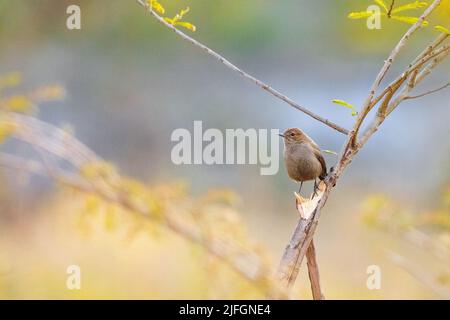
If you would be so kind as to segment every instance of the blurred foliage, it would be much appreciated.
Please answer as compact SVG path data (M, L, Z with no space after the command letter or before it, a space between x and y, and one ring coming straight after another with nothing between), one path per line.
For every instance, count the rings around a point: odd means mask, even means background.
M397 15L397 13L407 11L415 10L429 6L428 3L423 1L416 1L406 4L399 6L395 6L395 2L391 0L391 4L389 5L383 0L375 0L374 3L383 8L384 12L381 12L381 16L386 18L395 20L403 22L410 24L415 24L420 18L413 16L407 16ZM347 16L351 19L367 19L373 17L374 12L370 11L361 11L357 12L352 12ZM423 21L423 26L428 25L428 21Z
M2 224L0 244L0 297L5 298L214 298L263 298L271 285L264 276L251 281L235 272L229 262L242 257L242 252L252 253L257 259L256 269L267 275L275 264L265 247L252 240L237 209L239 198L230 189L210 190L196 197L190 196L184 183L148 185L123 177L111 163L101 161L87 163L74 173L108 193L84 192L59 186L31 209L35 214L16 224ZM271 55L286 52L297 54L307 44L306 50L323 50L324 57L365 51L370 54L382 53L405 28L402 24L387 22L390 31L382 36L344 19L350 8L361 5L361 1L286 1L282 3L253 1L167 1L162 1L167 12L177 12L188 4L194 9L189 16L199 27L197 36L208 43L249 54L264 51ZM88 45L109 55L126 50L142 52L146 55L156 47L162 52L172 52L175 41L155 23L132 1L86 1L80 1L83 17L83 32L73 37L69 45L79 46ZM33 47L33 43L49 40L66 43L65 16L61 14L71 1L42 0L38 2L0 0L0 42L6 46L18 46L23 51ZM449 199L448 189L442 205L419 218L404 207L383 196L372 197L366 202L364 219L373 226L403 230L413 227L428 227L438 230L440 239L448 241L448 221ZM40 103L65 97L64 89L58 85L43 86L29 92L13 91L22 80L19 74L13 73L0 78L0 144L20 129L5 116L11 113L24 113L35 117ZM208 253L203 244L190 241L167 226L167 217L178 217L192 230L199 231L204 241L216 241L220 244L236 244L237 250L220 259ZM78 264L82 269L82 291L69 291L65 286L67 265ZM435 24L448 25L450 9L448 0L444 0L440 10L429 20ZM354 294L355 289L338 281L334 292ZM139 214L128 207L140 209L149 215ZM112 195L115 201L107 201L107 195ZM318 41L325 34L327 41ZM317 19L323 25L317 28Z
M260 298L265 297L257 288L234 273L224 264L208 255L198 246L186 241L157 223L137 214L133 214L100 199L95 196L63 189L46 201L45 205L36 209L35 216L27 227L28 232L2 228L2 234L7 235L0 243L2 249L0 257L0 295L1 299L22 298L89 298L156 299L181 298L198 299L227 298L231 299ZM81 290L70 290L66 289L67 267L72 264L79 265L81 269ZM175 192L181 197L179 185L169 185L156 187L158 194L163 197L173 197ZM14 241L17 232L24 233L19 242ZM218 205L216 213L225 209ZM22 247L28 248L23 252Z
M393 263L398 265L443 298L450 298L450 292L450 204L450 187L448 183L443 189L440 200L432 210L413 210L403 203L397 203L390 197L380 194L369 196L362 205L362 219L366 225L389 234L404 242L409 243L414 249L415 256L421 251L426 258L419 259L413 263L409 263L407 259L391 252L394 246L390 245L387 249Z
M39 87L29 93L19 93L1 98L6 92L0 92L0 144L9 138L27 143L38 151L41 161L24 163L10 154L0 152L0 164L8 166L4 159L13 159L16 163L8 163L25 174L46 174L62 187L39 209L46 213L36 216L36 220L26 226L39 233L46 229L50 234L44 237L53 252L61 252L62 248L52 245L56 243L82 247L83 253L72 252L77 261L64 266L61 259L50 258L45 260L40 248L34 247L35 238L21 239L34 249L23 257L17 256L15 244L0 242L0 246L6 246L7 257L0 256L0 271L2 262L8 266L11 261L26 263L6 268L5 276L0 274L0 298L61 298L65 297L90 298L223 298L246 299L285 295L272 276L274 262L264 247L250 238L244 224L235 208L237 197L232 191L224 189L210 190L197 198L188 196L185 184L158 185L151 187L135 180L121 176L113 165L98 158L72 137L71 133L29 118L16 118L17 113L35 114L42 102L63 98L64 90L56 85ZM128 248L135 238L145 235L140 248L135 254L147 257L139 265L125 264L119 268L128 271L151 264L145 271L149 283L141 283L142 270L138 279L126 278L137 283L136 292L114 292L114 287L120 280L113 274L108 275L114 280L114 285L104 290L105 283L99 282L93 277L83 277L83 291L71 294L62 280L67 267L72 264L82 265L82 272L93 272L102 263L90 256L88 246L104 240L110 251L127 251L127 255L133 254ZM5 88L11 89L20 84L20 75L15 73L0 77L0 84ZM7 225L3 231L13 238L18 230L10 230ZM46 138L40 135L42 129L49 134L48 141L39 141ZM56 156L67 163L63 166L55 160ZM113 261L108 268L117 268ZM50 145L50 148L42 147L42 143ZM64 215L56 215L57 211L63 211ZM51 134L59 138L51 140ZM151 278L159 278L165 281L157 281ZM43 153L50 153L50 159ZM32 264L32 271L26 268ZM26 273L32 273L32 279Z
M368 54L384 53L406 28L400 22L384 20L383 29L370 31L358 23L347 21L346 16L352 9L370 5L372 1L349 0L341 1L307 1L287 0L280 4L270 1L251 0L240 1L167 0L160 2L167 12L175 13L188 6L193 10L190 14L190 18L199 29L197 37L205 42L221 48L247 54L257 51L273 54L274 47L278 53L299 52L300 46L305 50L320 51L331 56L339 52L346 53L363 51ZM156 24L151 22L141 8L132 1L93 1L81 0L76 2L82 9L83 29L76 37L72 37L73 45L87 44L87 39L95 41L97 50L112 53L134 50L138 47L149 51L157 45L159 51L171 51L173 47L173 39ZM18 39L15 45L19 45L23 48L32 47L34 43L50 40L64 42L68 31L65 27L65 8L73 2L66 0L15 1L0 0L0 44L14 45L9 39ZM450 0L443 0L442 4L429 20L431 24L447 26L450 20ZM324 32L329 40L324 43L315 40L324 36ZM397 1L399 6L412 1ZM320 20L321 29L314 25ZM383 30L390 30L381 36ZM310 41L316 41L312 46Z
M435 28L436 30L446 34L449 34L450 36L450 30L442 26L436 26Z
M13 88L17 86L21 83L21 75L16 72L0 76L0 111L10 111L22 113L29 113L33 111L37 111L36 106L37 104L50 101L60 100L64 98L65 92L63 88L59 85L47 85L26 93L12 94L2 97L2 94L5 88Z
M412 227L417 228L425 228L440 233L450 235L450 186L446 186L442 192L441 198L435 209L422 212L415 212L401 203L397 203L385 195L381 194L372 195L365 200L362 207L362 218L366 225L373 227L392 230L396 230L407 229Z

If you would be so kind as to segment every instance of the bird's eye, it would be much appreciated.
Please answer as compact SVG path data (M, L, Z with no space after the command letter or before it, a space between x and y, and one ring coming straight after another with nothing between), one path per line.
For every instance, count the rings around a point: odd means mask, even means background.
M296 135L294 133L290 133L290 136L294 137L292 136Z

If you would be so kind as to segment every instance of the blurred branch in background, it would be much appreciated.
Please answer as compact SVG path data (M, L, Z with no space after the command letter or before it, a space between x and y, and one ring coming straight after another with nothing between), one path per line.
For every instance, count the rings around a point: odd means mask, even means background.
M0 153L0 166L40 175L47 175L56 182L86 194L95 195L107 202L118 206L131 213L136 213L179 235L185 240L198 245L211 255L215 257L261 291L263 296L269 295L279 298L288 298L287 292L281 288L272 276L271 263L264 248L250 240L244 232L229 235L234 230L241 230L242 226L237 214L226 211L213 219L208 215L201 214L213 200L208 199L208 195L201 197L198 201L169 193L161 193L134 180L121 177L113 166L103 160L68 132L25 113L36 109L38 100L29 100L28 108L21 108L22 113L14 112L16 105L4 104L0 110L0 129L1 143L9 138L24 142L36 150L40 160L25 159L13 154L4 152ZM229 215L236 215L230 219Z
M412 212L403 205L395 203L391 198L380 194L371 196L365 199L362 208L362 221L369 227L399 238L413 247L413 252L425 255L427 259L420 259L421 263L418 267L413 264L404 256L389 250L387 254L391 261L405 270L422 283L431 289L442 298L450 298L450 240L449 191L447 185L442 197L442 199L436 207L427 212Z
M425 271L422 271L417 268L414 263L413 263L404 257L395 252L389 251L387 254L392 262L406 271L423 284L434 291L437 295L444 299L450 299L450 289L437 281L430 274L429 270Z

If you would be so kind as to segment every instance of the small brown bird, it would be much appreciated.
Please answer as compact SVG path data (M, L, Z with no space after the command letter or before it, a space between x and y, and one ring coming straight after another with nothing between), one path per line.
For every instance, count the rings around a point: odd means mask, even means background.
M326 164L319 147L311 138L298 128L293 128L285 130L284 134L279 135L284 138L285 149L284 154L285 165L290 178L300 183L299 193L300 193L303 182L306 181L314 180L314 194L316 194L317 184L316 178L323 180L327 174Z

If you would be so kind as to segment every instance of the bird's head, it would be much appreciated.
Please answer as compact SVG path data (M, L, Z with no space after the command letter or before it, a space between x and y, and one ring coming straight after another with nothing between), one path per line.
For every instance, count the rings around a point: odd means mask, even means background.
M291 129L287 129L283 134L279 134L280 136L284 138L285 144L294 144L303 142L305 139L305 135L300 129L296 128L289 128Z

